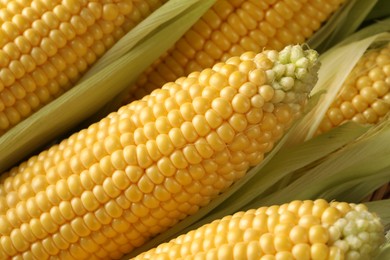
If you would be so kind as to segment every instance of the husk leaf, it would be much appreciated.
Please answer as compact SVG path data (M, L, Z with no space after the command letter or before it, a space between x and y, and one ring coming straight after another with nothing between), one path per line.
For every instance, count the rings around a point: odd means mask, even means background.
M293 145L312 138L321 122L323 117L335 98L343 84L343 83L359 60L365 52L373 43L384 40L390 40L390 33L381 33L370 37L331 49L320 57L321 67L319 71L319 79L312 91L312 95L322 92L327 92L322 97L317 104L305 117L296 129L292 139L287 142L287 145Z
M320 39L318 46L314 47L321 52L327 50L333 46L346 38L356 31L359 27L364 21L377 2L377 0L369 0L371 1L363 0L350 0L345 2L338 12L331 18L336 21L329 22L331 29L327 29L332 32ZM317 39L313 38L314 39L308 42L310 44Z

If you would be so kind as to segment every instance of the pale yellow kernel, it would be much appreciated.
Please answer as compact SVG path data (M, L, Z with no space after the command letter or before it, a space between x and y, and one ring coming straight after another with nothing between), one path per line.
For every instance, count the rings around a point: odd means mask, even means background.
M289 235L291 231L294 226L293 224L286 224L278 223L274 228L274 234L277 235L285 235L289 236ZM291 241L291 238L290 239Z
M172 163L169 158L165 157L162 157L157 163L157 165L159 169L163 175L168 177L173 175L175 172L175 168L173 164Z
M240 114L236 113L230 117L228 121L229 123L233 128L236 132L241 132L245 130L248 124L248 122L245 115Z
M272 113L265 112L263 115L263 118L260 124L261 129L264 131L270 131L276 128L277 122L277 120L274 114Z
M331 107L327 112L327 116L334 126L336 126L340 124L344 121L343 113L341 112L339 108L333 107Z
M174 147L168 135L164 134L161 134L157 136L156 141L158 148L161 153L161 154L165 155L169 155L174 149Z
M372 87L375 91L378 96L381 97L388 93L389 89L390 86L384 81L377 81L373 83Z
M251 104L250 99L243 94L239 93L235 95L232 101L232 106L234 111L238 113L246 113L250 108Z
M310 214L311 215L304 215L299 219L299 223L298 224L303 227L308 229L313 226L316 225L320 224L320 219Z
M201 92L202 97L207 98L207 99L212 100L218 97L219 95L219 89L212 87L207 86L207 87L204 88ZM200 95L195 95L198 96Z
M180 129L185 139L189 142L195 142L199 137L196 130L191 122L185 122L181 125Z
M363 76L359 77L356 83L356 86L358 89L359 90L365 87L371 86L373 82L368 76Z
M203 97L196 97L193 101L193 105L194 109L197 114L205 114L211 106L211 104L210 99Z
M358 112L362 112L368 107L368 103L366 102L365 98L364 98L360 95L356 95L352 100L352 104L354 107Z
M281 252L277 252L275 256L275 260L293 260L294 258L292 253L287 251L283 251Z
M295 259L305 260L309 260L311 257L311 247L307 244L303 243L299 243L299 244L294 245L292 249L292 253Z
M381 100L378 100L371 104L371 108L376 112L378 116L384 116L389 111L390 107L390 105L387 103Z
M209 82L210 86L215 87L213 88L221 89L227 86L228 84L228 79L223 75L219 73L215 73L210 77Z
M263 69L253 69L249 74L249 81L253 83L258 86L261 86L265 84L267 80L267 79L266 75Z
M320 243L325 244L328 242L329 236L327 229L323 227L320 225L316 225L309 228L309 240L311 244Z
M354 87L347 85L343 87L340 92L340 97L345 100L348 101L352 100L353 97L358 94L358 90Z
M197 115L192 119L192 123L196 131L199 136L204 136L208 134L209 133L211 129L207 122L206 118L202 115Z
M196 113L194 109L193 104L189 103L187 103L180 106L180 111L184 120L190 120L194 117ZM156 124L157 126L157 121ZM163 123L166 124L168 123Z
M364 111L363 112L362 114L365 118L368 124L369 123L376 123L378 119L378 116L376 112L373 108L370 107L368 108Z
M360 90L360 94L367 103L371 103L375 101L377 98L378 97L375 90L371 87L365 87Z
M293 244L290 239L287 235L275 235L274 243L275 249L278 252L287 251L291 251Z
M229 86L230 87L223 88L220 92L220 97L230 101L232 101L235 96L237 93L237 89L233 87Z
M324 260L329 259L329 247L327 244L323 243L313 243L311 247L311 259L316 260Z
M270 233L265 233L267 234L263 234L260 238L260 242L259 240L261 247L262 251L266 254L275 254L276 252L274 244L274 235Z
M263 98L265 102L266 102L270 101L273 97L275 92L273 88L269 85L263 85L259 87L259 93Z
M328 207L323 213L321 217L321 222L327 224L331 225L332 224L336 221L341 217L341 213L338 209L333 207Z
M240 71L235 71L230 74L229 77L229 85L237 89L241 87L244 83L248 81L246 74Z
M375 82L375 81L382 80L385 78L385 75L381 69L382 68L376 67L372 69L371 69L369 73L368 72L368 76L371 80Z
M233 110L229 101L223 98L217 98L212 101L212 108L224 119L226 119L230 117L233 111Z

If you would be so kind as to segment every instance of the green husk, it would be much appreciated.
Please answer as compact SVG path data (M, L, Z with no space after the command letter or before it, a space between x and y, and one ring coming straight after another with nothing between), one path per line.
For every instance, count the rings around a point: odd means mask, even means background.
M261 205L268 205L284 203L294 199L308 199L323 198L329 200L336 199L342 201L349 201L356 202L360 201L371 192L372 192L378 187L390 181L390 162L388 159L390 155L390 147L385 140L389 140L390 136L390 122L386 121L383 126L374 127L355 141L328 155L316 165L305 171L303 175L284 188L269 195L265 198L259 198L246 207L257 207ZM353 187L357 184L366 184L379 178L383 182L375 185L367 185L365 189L354 189L354 194L349 188ZM346 185L341 188L334 188L340 185Z
M0 138L0 172L5 170L39 148L53 138L64 133L100 109L103 105L114 97L130 84L145 69L174 43L212 5L215 0L193 0L189 1L171 0L157 10L155 14L147 18L128 34L124 40L127 44L134 45L130 48L124 48L121 41L120 50L124 52L115 60L103 58L103 66L99 62L95 71L100 73L88 74L82 82L17 125ZM143 28L147 28L151 33L145 34ZM177 12L180 5L181 12Z
M386 199L384 200L372 201L364 203L368 208L371 212L375 212L381 218L382 222L385 227L386 230L390 230L390 209L389 211L390 205L390 199ZM390 238L390 233L387 233L387 238Z
M386 0L377 0L377 2L368 15L366 16L365 21L376 21L376 20L385 18L390 16L390 1Z
M386 234L386 239L385 243L381 246L379 250L379 254L376 256L374 260L386 260L390 259L390 232L389 230ZM388 205L390 202L386 202L388 203L387 206L390 206ZM385 204L384 206L386 206Z
M314 34L312 38L307 41L310 46L315 49L321 53L327 50L356 31L363 22L368 14L374 7L378 0L349 0L345 2L345 3L327 22L319 31Z

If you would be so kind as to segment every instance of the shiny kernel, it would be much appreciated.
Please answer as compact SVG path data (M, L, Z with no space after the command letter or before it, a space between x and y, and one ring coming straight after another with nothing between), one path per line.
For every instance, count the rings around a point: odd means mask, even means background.
M216 129L218 130L216 130L220 138L226 143L230 143L235 137L235 132L231 125L225 122L221 126Z
M223 98L217 98L212 101L212 108L224 119L226 119L230 117L233 112L230 102Z
M31 220L29 224L30 224L31 230L35 237L41 239L45 238L48 234L46 230L44 229L43 225L40 221L40 220L34 218L34 219Z
M377 98L378 97L375 90L371 87L365 87L360 90L360 94L364 100L368 103L373 103Z
M309 232L309 240L311 244L319 243L326 244L328 241L329 237L328 230L320 225L318 225L310 227Z
M245 113L250 109L251 103L249 98L243 94L239 93L235 95L232 101L232 106L234 111L238 113Z
M316 260L324 260L329 259L329 247L327 244L323 243L313 243L311 247L311 259Z
M94 195L91 191L84 191L81 196L81 198L83 205L88 211L92 211L96 210L99 206L100 205L98 201L96 199Z
M193 101L193 105L194 109L197 114L205 114L211 106L211 103L209 99L204 97L196 97Z
M327 115L330 120L334 126L336 126L340 124L344 121L343 113L341 112L339 108L338 108L333 107L328 110Z
M371 108L379 115L377 116L384 116L389 111L390 107L390 105L387 103L381 100L378 100L371 104Z
M259 93L263 98L265 102L271 101L274 96L275 92L275 90L269 85L263 85L259 87Z
M196 131L199 136L203 136L207 135L210 131L211 130L209 125L208 125L207 121L203 115L197 115L193 118L192 122L194 127Z
M270 233L265 233L267 234L263 234L260 238L260 242L259 240L261 247L262 251L266 254L275 254L276 252L274 245L274 235Z
M236 113L230 117L228 123L232 126L235 131L240 132L244 131L246 128L248 123L246 119L245 115L240 114Z
M159 151L164 155L168 155L172 153L174 149L174 147L168 135L164 134L161 134L157 136L156 141Z
M292 249L292 253L295 259L306 260L312 259L311 258L311 247L307 244L306 244L301 243L294 245Z
M369 107L371 108L368 108L362 113L365 118L368 124L369 123L376 123L378 119L378 116L376 112L373 108Z
M188 162L191 164L197 164L201 162L202 160L202 158L197 151L195 147L196 146L188 146L187 144L187 146L183 148L183 154Z
M187 167L188 165L188 163L182 151L178 150L176 150L170 155L170 159L172 163L176 168L183 169Z
M354 107L358 112L363 112L368 106L368 104L366 100L360 95L356 95L352 100L352 104Z
M180 107L180 111L184 120L190 121L195 115L196 113L192 103L187 103L181 106Z
M247 75L240 71L234 71L229 77L229 85L237 89L241 87L242 85L248 81Z
M123 190L127 188L130 183L130 181L127 177L125 172L123 171L115 171L112 176L112 180L114 184L118 189Z

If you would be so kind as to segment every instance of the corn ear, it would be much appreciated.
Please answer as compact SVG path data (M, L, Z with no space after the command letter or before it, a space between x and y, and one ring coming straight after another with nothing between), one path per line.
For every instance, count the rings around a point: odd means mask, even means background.
M312 201L308 200L304 201L295 200L285 204L242 211L236 213L211 222L141 254L133 259L176 259L180 258L199 259L259 259L263 260L272 259L371 259L378 254L378 249L385 239L382 224L375 214L368 211L364 204L351 204L333 201L329 203L321 199Z
M126 36L125 40L132 49L124 49L120 58L109 64L104 62L105 68L92 75L88 74L83 82L53 101L0 137L0 171L4 171L29 154L45 145L50 140L65 133L98 110L102 106L120 92L137 77L137 75L151 63L191 26L209 7L213 2L212 0L190 1L170 0L167 4L157 10L153 15L148 17ZM147 36L143 30L146 26L150 32ZM174 6L181 6L181 12L177 13L178 9ZM170 37L166 37L169 33Z

